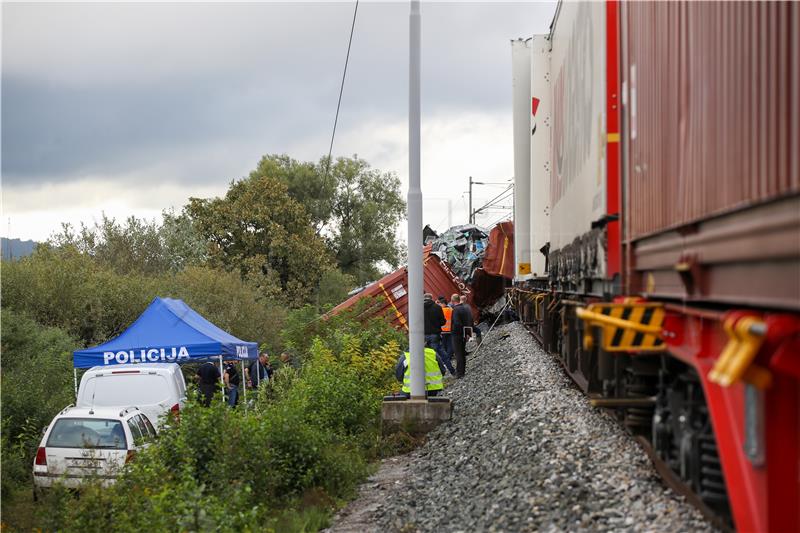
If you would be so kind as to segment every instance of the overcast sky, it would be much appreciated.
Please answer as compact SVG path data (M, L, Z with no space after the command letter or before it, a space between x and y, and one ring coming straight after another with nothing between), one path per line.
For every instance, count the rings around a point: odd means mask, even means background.
M355 3L135 4L100 3L84 4L3 3L2 10L2 218L0 235L44 240L64 222L93 222L104 212L119 219L132 215L159 219L163 208L184 206L190 196L207 197L224 194L231 180L246 176L264 153L285 153L297 159L315 161L327 153ZM423 50L422 105L422 175L425 222L444 230L448 224L448 199L452 202L452 224L465 223L468 175L487 181L508 180L513 174L511 107L510 39L547 32L556 3L422 3ZM359 155L381 170L396 172L407 187L408 3L360 2L333 156ZM498 186L475 187L475 206L503 190ZM488 225L503 213L496 213L477 222Z

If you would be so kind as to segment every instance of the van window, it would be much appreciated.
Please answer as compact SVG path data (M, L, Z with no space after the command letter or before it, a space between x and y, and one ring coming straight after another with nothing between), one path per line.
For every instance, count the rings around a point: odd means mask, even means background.
M127 449L126 437L121 422L116 420L102 419L62 418L57 420L49 436L46 446L57 448L88 448Z
M142 435L145 441L149 441L151 436L149 433L148 429L144 422L142 415L135 415L134 419L138 425Z
M173 392L170 384L163 376L155 374L111 374L93 378L81 400L82 404L103 407L125 406L132 405L137 406L157 404L168 400Z
M151 437L156 437L157 433L150 421L148 417L144 415L140 415L142 420L146 427L148 432Z
M135 416L126 420L133 437L134 443L138 445L142 440L143 436L139 427L135 420Z

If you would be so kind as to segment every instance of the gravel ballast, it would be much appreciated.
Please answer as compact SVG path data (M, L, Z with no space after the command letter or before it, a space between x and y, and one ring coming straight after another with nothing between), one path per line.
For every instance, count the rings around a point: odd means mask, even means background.
M466 378L447 382L446 394L455 400L454 419L431 432L425 444L410 454L385 461L377 473L361 489L359 498L338 514L330 531L446 531L450 532L497 531L713 531L712 527L693 506L662 483L642 448L606 413L591 406L551 355L545 353L519 323L496 327L487 337L477 354L468 358Z

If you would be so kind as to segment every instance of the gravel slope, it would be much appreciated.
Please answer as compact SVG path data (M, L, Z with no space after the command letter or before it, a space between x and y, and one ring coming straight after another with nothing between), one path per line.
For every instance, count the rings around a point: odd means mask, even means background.
M542 351L518 322L497 328L489 335L477 356L468 358L466 379L449 383L447 394L455 400L454 420L430 433L428 441L413 453L386 461L362 488L360 497L336 517L331 532L395 531L588 531L607 530L630 531L709 531L714 530L692 506L661 483L644 452L610 416L590 406L552 357Z

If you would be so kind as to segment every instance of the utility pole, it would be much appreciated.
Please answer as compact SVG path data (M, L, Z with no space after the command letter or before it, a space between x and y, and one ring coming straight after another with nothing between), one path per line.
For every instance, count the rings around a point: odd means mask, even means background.
M448 229L452 227L452 200L450 197L448 200Z
M409 105L409 186L407 199L408 205L408 282L410 379L411 399L426 400L426 389L424 359L423 280L422 204L420 150L420 127L421 27L420 0L411 0L410 12Z
M468 219L468 223L471 224L473 223L472 200L472 184L473 186L472 176L469 176L469 204Z

